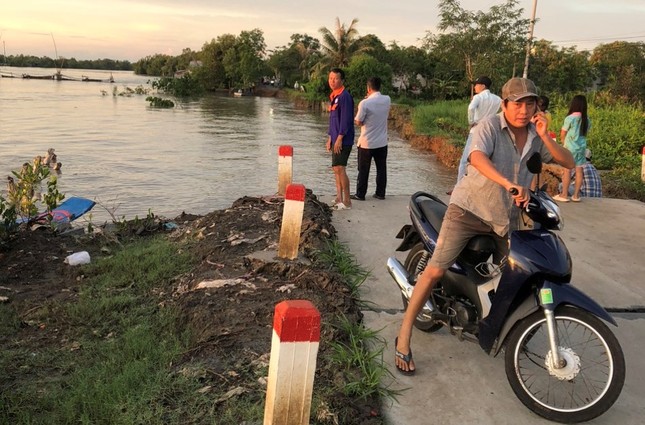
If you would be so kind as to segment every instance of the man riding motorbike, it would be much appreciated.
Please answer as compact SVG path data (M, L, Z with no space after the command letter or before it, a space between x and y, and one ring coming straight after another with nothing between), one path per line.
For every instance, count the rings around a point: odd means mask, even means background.
M412 375L415 370L410 343L414 321L424 305L428 311L434 308L428 298L433 288L456 259L471 238L477 235L493 235L496 244L495 263L499 265L508 252L508 233L515 228L517 220L511 220L513 203L519 206L529 199L529 187L533 177L526 167L526 162L533 152L539 152L545 162L554 162L570 169L576 166L571 153L549 136L545 115L537 111L537 91L533 82L523 78L512 78L502 88L502 112L479 122L473 129L466 174L454 188L439 234L436 247L430 261L418 279L407 308L395 344L395 361L397 369L405 375Z

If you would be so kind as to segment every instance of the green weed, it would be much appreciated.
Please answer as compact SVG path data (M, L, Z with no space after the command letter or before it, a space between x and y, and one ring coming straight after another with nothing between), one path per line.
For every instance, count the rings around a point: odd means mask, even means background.
M334 351L333 360L345 377L344 391L346 395L365 400L374 397L395 399L402 392L383 386L386 378L393 378L383 361L383 357L385 342L382 338L378 336L378 331L367 329L362 324L350 322L346 317L342 316L334 326L338 328L342 337L338 340L331 343Z
M382 384L387 380L392 377L383 360L384 342L378 335L378 331L369 330L361 323L352 322L347 317L343 316L338 318L336 322L330 325L339 330L339 338L332 342L333 356L332 361L336 364L343 375L343 390L346 395L365 400L372 397L387 398L395 398L400 392ZM349 288L352 296L361 304L359 290L370 274L359 265L355 258L344 245L336 240L327 241L327 246L315 255L315 260L336 271L343 276L345 282ZM319 405L314 404L314 410L320 415L324 416L327 409L318 402Z
M359 289L369 276L369 272L363 269L359 264L351 252L342 244L336 240L328 240L325 249L318 251L314 256L316 261L326 266L330 270L336 270L344 279L344 281L350 290L351 296L358 300L359 296Z
M412 120L416 133L447 137L457 146L464 146L468 133L467 109L468 103L463 100L452 100L448 101L440 101L422 105L415 107L412 113Z
M4 371L10 371L0 399L0 422L23 424L78 423L87 424L180 423L188 411L204 411L209 398L197 392L199 383L174 372L171 364L190 346L191 336L189 330L178 328L179 312L160 303L157 294L166 290L170 278L188 270L191 265L190 259L178 252L176 246L161 237L129 244L114 256L83 267L84 279L76 302L60 304L53 301L43 306L30 317L35 325L49 317L46 329L53 333L60 328L72 328L58 346L50 344L46 348L25 350L17 340L5 344L0 356L0 365ZM10 340L21 322L3 305L0 311L2 337Z

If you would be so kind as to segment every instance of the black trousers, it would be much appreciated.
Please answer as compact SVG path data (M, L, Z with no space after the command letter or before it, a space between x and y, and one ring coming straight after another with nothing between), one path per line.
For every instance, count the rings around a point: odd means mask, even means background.
M387 169L386 165L388 146L379 148L369 149L358 147L358 155L357 159L358 165L358 175L356 189L356 195L362 198L366 196L368 185L368 181L372 158L376 166L376 189L375 194L385 198L387 181Z

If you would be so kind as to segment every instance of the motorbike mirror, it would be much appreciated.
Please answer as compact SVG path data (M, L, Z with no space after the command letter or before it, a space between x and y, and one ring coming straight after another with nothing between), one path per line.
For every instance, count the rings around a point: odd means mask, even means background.
M532 174L540 174L542 170L542 163L541 154L538 152L534 152L529 158L527 161L527 167Z

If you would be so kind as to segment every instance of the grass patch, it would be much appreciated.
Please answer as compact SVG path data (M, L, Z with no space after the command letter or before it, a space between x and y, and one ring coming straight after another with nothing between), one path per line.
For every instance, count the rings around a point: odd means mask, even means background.
M450 100L430 103L415 107L412 113L412 121L416 134L425 134L435 136L442 136L447 138L457 146L464 147L468 132L467 112L468 102L461 100Z
M643 141L642 136L645 132L645 112L641 104L627 104L611 98L605 92L587 93L589 115L592 125L587 138L589 147L592 151L594 165L600 170L607 170L602 175L604 196L609 197L635 199L645 201L645 187L640 177L642 160L641 156ZM416 133L447 138L452 145L463 149L468 133L467 112L468 100L450 100L416 105L412 111L412 122ZM559 131L568 111L570 101L574 94L550 94L552 119L551 130L556 132L558 141L560 137Z
M601 173L601 177L603 186L603 196L615 198L632 199L645 202L645 184L642 180L641 175L641 170L638 168L631 168L624 167Z
M353 323L341 316L336 326L347 339L331 342L334 351L333 360L345 377L344 394L362 400L366 400L372 397L395 399L402 391L383 386L386 377L390 382L394 378L385 365L383 358L385 341L378 335L378 331L366 329L362 324Z
M345 395L361 400L366 400L374 397L396 399L400 392L382 384L387 380L391 382L393 377L385 365L383 358L385 341L378 335L378 331L367 329L363 323L358 323L350 320L344 316L339 316L333 326L338 330L341 337L331 342L333 353L332 361L344 377L342 384L342 389ZM353 297L361 304L359 290L370 274L360 266L347 247L336 240L327 241L327 247L316 254L316 260L342 275ZM319 416L324 417L326 409L324 405L319 405L316 410Z
M197 392L196 382L172 371L173 361L190 345L190 331L178 328L178 312L160 302L159 294L169 290L169 279L189 269L192 262L166 239L160 237L131 243L111 258L99 260L94 264L83 266L85 277L76 301L64 304L53 301L39 310L36 321L52 317L52 322L47 328L46 338L59 338L59 342L39 345L37 341L14 338L20 322L6 305L0 309L3 340L8 341L0 354L0 365L4 371L15 371L7 376L0 400L0 422L16 424L78 423L85 424L155 424L178 423L191 412L202 411L209 400Z
M594 165L600 169L619 169L623 168L634 169L641 167L641 148L645 131L645 112L641 106L621 103L608 103L604 97L592 93L587 96L588 102L588 111L591 127L587 136L588 146L592 151ZM552 128L560 139L560 129L568 111L570 100L574 95L566 96L555 96L552 100L552 115L553 119Z
M358 300L360 287L366 280L369 276L369 272L365 270L360 266L351 252L342 244L336 240L327 240L325 249L318 251L315 256L315 260L328 268L328 269L337 271L343 278L351 293L352 297Z

